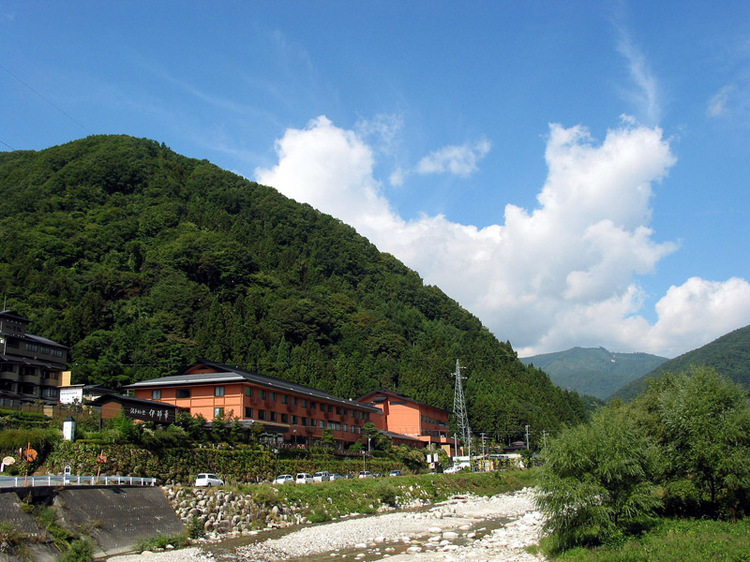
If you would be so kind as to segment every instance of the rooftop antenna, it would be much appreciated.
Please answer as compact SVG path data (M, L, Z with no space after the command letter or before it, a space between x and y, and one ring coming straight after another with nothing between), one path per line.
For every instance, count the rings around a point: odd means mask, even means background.
M462 442L467 446L470 458L471 454L471 432L467 416L465 399L463 389L462 380L466 378L461 375L461 369L460 362L457 358L456 363L456 369L452 376L456 378L454 394L454 414L456 417L457 428Z

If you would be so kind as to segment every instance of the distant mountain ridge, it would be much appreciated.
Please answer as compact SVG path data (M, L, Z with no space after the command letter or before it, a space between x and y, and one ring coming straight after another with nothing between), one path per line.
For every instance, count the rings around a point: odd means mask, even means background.
M750 391L750 325L731 332L699 348L667 361L643 376L633 380L612 394L609 399L619 398L626 401L634 398L644 390L649 379L657 378L668 372L679 372L687 370L691 365L710 367Z
M566 389L604 399L628 383L652 371L668 359L645 353L627 353L611 352L602 347L594 348L575 347L564 351L542 354L520 359L525 365L533 365L547 373L554 384Z

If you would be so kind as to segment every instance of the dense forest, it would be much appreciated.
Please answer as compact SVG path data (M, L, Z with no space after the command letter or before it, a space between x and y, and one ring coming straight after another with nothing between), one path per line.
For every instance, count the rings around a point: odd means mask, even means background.
M686 372L691 366L706 366L712 368L725 377L743 387L746 391L750 391L750 325L731 332L699 348L686 353L663 363L652 371L632 381L612 394L609 399L618 398L624 400L631 400L644 391L648 383L653 379L662 377L668 373Z
M199 356L314 387L350 399L377 388L388 388L451 411L456 358L465 366L467 404L472 428L502 441L519 436L528 423L534 432L549 431L584 418L579 395L556 388L543 371L522 364L509 342L502 343L475 318L435 286L425 286L419 276L390 255L382 253L349 226L306 205L296 203L272 189L223 170L205 161L187 158L154 141L123 136L94 136L44 150L0 153L0 287L6 306L31 319L30 331L69 346L74 383L98 383L110 387L170 374Z

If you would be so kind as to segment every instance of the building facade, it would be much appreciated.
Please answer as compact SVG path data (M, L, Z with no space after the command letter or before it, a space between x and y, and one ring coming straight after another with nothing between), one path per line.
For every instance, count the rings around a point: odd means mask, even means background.
M450 456L455 440L450 439L449 415L447 411L414 400L393 391L381 389L367 394L359 398L357 402L373 406L381 411L384 415L373 418L376 426L382 431L404 435L419 440L426 446L433 445L443 448Z
M261 423L267 432L276 433L283 442L300 445L309 444L323 438L324 430L329 430L340 446L345 447L359 440L365 424L371 420L378 427L377 418L382 415L381 410L370 405L336 397L313 388L262 375L234 367L201 359L178 375L138 382L126 387L136 398L164 402L188 411L192 416L201 415L209 422L221 416L238 420L244 423Z
M36 402L57 403L59 396L59 386L70 383L70 374L66 369L68 348L51 340L27 333L26 329L30 321L14 311L4 309L0 314L0 405L15 405L19 402Z

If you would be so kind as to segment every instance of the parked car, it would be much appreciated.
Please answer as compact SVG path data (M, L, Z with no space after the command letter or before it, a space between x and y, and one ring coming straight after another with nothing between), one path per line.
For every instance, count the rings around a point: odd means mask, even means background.
M313 474L313 481L316 482L322 482L331 480L330 475L330 473L326 471L320 471Z
M216 475L211 473L199 473L195 481L194 486L197 487L206 487L219 486L224 485L224 481Z
M398 476L402 476L402 472L399 470L392 470L389 472L389 476L394 477Z
M368 478L372 477L372 475L370 471L360 471L358 477L361 478Z
M290 474L282 474L280 475L279 475L274 479L273 484L279 484L294 483L295 481L295 477Z
M458 465L453 465L448 467L442 472L449 474L459 472L463 468Z
M313 482L313 478L311 474L307 473L297 473L295 480L296 484L302 484L311 483Z
M331 473L330 476L330 480L333 481L337 480L344 479L347 477L338 473Z

